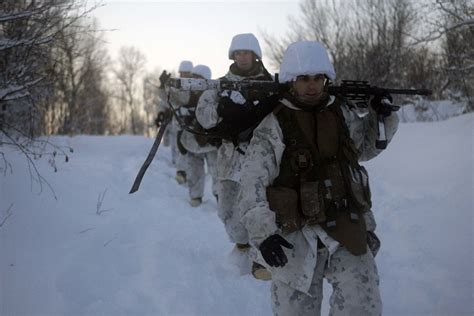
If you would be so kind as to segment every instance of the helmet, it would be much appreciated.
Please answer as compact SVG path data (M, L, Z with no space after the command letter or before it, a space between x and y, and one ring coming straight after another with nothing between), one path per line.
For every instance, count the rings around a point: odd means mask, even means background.
M192 72L193 68L193 63L190 61L185 60L181 62L179 66L179 72Z
M334 68L329 58L326 48L319 41L298 41L289 45L283 56L282 62L280 66L279 81L283 83L295 80L299 75L310 75L323 74L327 76L330 80L334 80L336 76Z
M193 74L198 75L204 78L205 79L211 79L211 70L208 66L202 65L195 65L192 71Z
M229 50L228 55L229 59L233 60L233 55L235 51L240 50L247 50L252 51L261 61L262 57L261 49L257 38L251 33L245 33L243 34L238 34L233 37Z

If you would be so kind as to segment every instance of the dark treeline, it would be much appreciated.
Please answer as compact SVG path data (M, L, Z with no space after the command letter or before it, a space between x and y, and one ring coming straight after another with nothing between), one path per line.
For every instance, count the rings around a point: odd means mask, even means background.
M22 1L8 0L0 2L0 129L3 134L0 138L0 144L9 144L19 137L29 138L40 135L63 134L142 134L147 133L149 117L145 112L144 99L151 99L149 88L144 94L142 76L145 69L145 56L134 47L122 47L115 62L111 61L109 54L105 47L104 31L99 30L98 22L90 17L90 13L97 7L87 8L85 1L79 0ZM151 106L147 111L154 111Z
M124 47L119 53L116 62L111 61L104 40L104 31L99 30L99 25L89 14L100 5L88 6L86 0L6 0L0 2L0 172L4 173L12 169L7 156L7 148L14 148L24 154L32 177L41 187L47 183L36 168L35 160L42 157L47 159L52 168L56 170L55 160L60 157L67 160L73 149L57 145L44 136L57 134L64 135L90 134L94 135L119 134L144 134L151 131L150 122L156 106L143 106L145 100L156 105L156 90L143 89L144 55L133 47ZM158 77L157 70L150 74L145 73L145 77Z

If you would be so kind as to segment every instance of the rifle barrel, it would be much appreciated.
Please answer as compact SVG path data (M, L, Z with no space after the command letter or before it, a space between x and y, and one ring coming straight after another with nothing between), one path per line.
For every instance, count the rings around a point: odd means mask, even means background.
M342 85L340 86L329 86L328 89L329 94L355 95L363 95L370 96L368 95L391 94L419 95L431 95L432 91L428 89L400 89L382 88L370 86L365 87L363 86L359 87L355 86L346 86Z

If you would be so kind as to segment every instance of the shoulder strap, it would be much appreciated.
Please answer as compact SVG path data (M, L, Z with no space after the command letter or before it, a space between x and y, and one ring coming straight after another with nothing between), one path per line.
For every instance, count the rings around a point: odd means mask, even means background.
M275 115L279 115L278 114L280 111L284 106L282 103L279 103L275 108L273 111L274 116Z

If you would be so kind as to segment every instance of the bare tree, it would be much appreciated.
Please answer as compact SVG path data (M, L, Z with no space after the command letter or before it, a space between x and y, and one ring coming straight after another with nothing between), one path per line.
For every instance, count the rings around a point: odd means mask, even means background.
M277 38L263 31L264 40L270 51L270 59L276 67L281 61L282 56L289 43L299 40L317 40L323 42L328 48L339 79L350 79L369 80L374 84L396 86L419 87L429 87L435 91L435 97L441 97L450 91L449 99L459 97L468 99L467 111L474 111L473 98L474 37L474 9L471 0L424 0L420 2L412 0L349 0L345 1L335 0L302 0L300 4L300 14L296 17L289 17L289 32L282 38ZM420 102L420 112L427 106L427 102ZM415 101L406 97L403 101Z
M158 104L160 101L159 91L158 89L160 85L159 77L160 77L162 70L158 68L151 72L144 75L143 82L143 96L145 115L148 128L146 129L147 135L152 135L155 130L154 120L157 116L157 112Z
M85 21L78 21L73 26L59 33L57 49L53 53L55 62L53 66L55 80L54 91L56 97L54 109L56 121L53 131L62 134L76 134L80 133L95 134L103 134L108 124L108 109L109 97L105 87L106 76L105 72L109 62L108 54L103 45L103 33L98 31L97 21L89 25L83 23Z
M344 1L344 6L348 10L342 10L341 1L331 0L323 1L305 0L300 3L300 17L289 17L290 25L290 30L282 40L278 40L264 33L265 43L270 47L271 53L270 58L275 64L279 64L283 53L290 42L301 40L317 40L323 42L328 48L339 78L345 78L369 80L376 84L398 84L402 79L403 70L400 66L407 53L407 49L405 32L414 24L415 16L408 0L397 1L393 0L374 0Z
M5 214L5 215L2 214L0 218L0 229L6 223L10 216L11 218L12 214L11 210L13 206L13 204L12 204L6 209Z
M441 20L436 23L438 33L442 36L443 62L443 73L447 79L444 87L446 90L456 92L451 96L456 97L457 91L467 98L467 105L464 112L474 112L474 9L474 5L471 1L437 0L436 3L443 16Z
M118 98L121 106L123 119L122 133L126 132L130 132L134 134L143 133L144 131L145 124L143 120L143 111L142 104L139 97L140 82L140 76L144 69L146 58L144 54L135 47L125 46L120 49L118 59L118 64L114 72L120 88ZM127 129L129 125L131 129ZM130 125L127 124L129 121Z
M46 138L38 136L42 128L42 114L37 104L51 93L51 72L47 66L51 64L51 53L57 44L59 33L70 27L73 23L90 12L94 7L87 9L84 2L80 0L12 1L14 0L0 1L0 153L3 158L3 165L0 165L0 170L5 170L10 166L6 157L10 153L9 149L18 150L25 155L32 180L37 182L42 190L44 183L54 192L47 182L41 175L36 167L35 160L45 156L53 163L51 167L55 168L54 160L61 155L67 160L67 153L73 149L57 146Z

